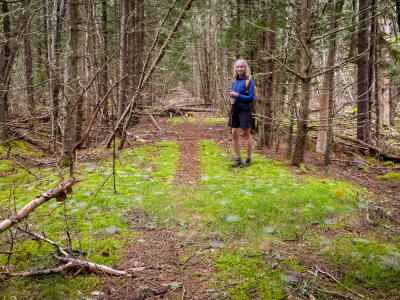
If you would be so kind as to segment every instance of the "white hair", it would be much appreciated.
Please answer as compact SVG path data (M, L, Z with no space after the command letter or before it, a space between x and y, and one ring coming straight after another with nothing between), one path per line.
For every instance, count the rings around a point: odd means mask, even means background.
M249 66L247 62L243 59L241 59L237 60L234 64L233 69L233 78L236 78L238 75L236 69L237 63L240 62L244 63L245 67L245 74L247 78L251 77L251 71Z

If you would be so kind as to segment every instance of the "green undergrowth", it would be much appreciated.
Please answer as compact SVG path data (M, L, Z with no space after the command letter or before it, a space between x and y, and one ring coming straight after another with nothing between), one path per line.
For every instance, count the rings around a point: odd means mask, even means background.
M218 272L214 281L215 288L220 288L214 293L214 297L218 299L236 299L240 300L251 299L283 299L286 295L283 288L285 283L281 271L270 267L266 261L262 257L261 253L247 253L232 251L224 251L216 255L217 265Z
M400 283L398 279L400 274L400 267L399 263L400 253L400 249L395 246L376 242L371 238L367 239L361 238L349 233L334 239L329 248L324 254L332 264L346 273L346 276L342 280L343 284L349 286L353 284L356 285L362 282L366 283L366 288L371 289L375 288L385 293L389 293L400 290Z
M204 121L206 123L227 123L227 119L225 118L205 118Z
M285 167L281 163L261 158L257 154L253 156L253 164L250 168L236 169L228 167L229 163L227 154L224 149L212 142L206 141L201 146L201 153L203 174L198 193L186 198L181 204L181 208L189 214L193 220L201 216L202 222L201 226L210 230L215 230L227 237L233 237L238 240L241 236L252 237L275 236L279 238L307 237L310 233L308 229L318 224L323 224L326 218L335 218L344 222L348 219L358 215L357 189L346 182L340 182L324 178L316 178L308 176L295 176Z
M160 226L167 227L179 227L182 231L193 230L214 238L217 242L209 252L216 264L217 269L210 284L215 284L212 292L216 298L239 299L280 299L285 297L288 285L286 269L300 273L307 272L307 267L300 264L295 257L280 260L277 268L268 263L261 251L263 245L287 239L308 243L326 263L344 270L348 275L340 279L344 285L354 287L361 283L389 294L391 288L397 291L400 285L394 281L400 274L400 252L396 246L387 246L379 241L379 235L367 236L368 240L347 233L348 225L363 218L367 212L369 195L366 190L347 182L307 175L293 175L282 162L263 158L257 153L253 155L253 165L249 168L238 169L228 167L232 163L226 150L212 141L204 141L199 145L201 178L190 178L192 173L188 172L186 182L178 185L173 182L179 155L179 145L174 142L164 142L120 152L116 161L116 194L113 187L112 161L107 159L97 163L81 163L76 173L87 179L74 187L75 194L68 197L68 201L60 206L53 200L43 205L30 215L29 222L33 231L46 233L47 237L67 248L67 230L73 238L73 248L84 252L77 255L85 259L90 248L90 259L97 263L113 266L122 256L124 252L137 238L137 228ZM8 297L17 291L18 299L27 299L29 294L41 295L39 299L55 299L76 298L100 287L101 281L83 272L72 280L57 275L45 276L31 280L20 279L10 280L0 283L0 296ZM39 180L24 170L16 168L17 172L11 172L7 178L0 178L0 206L18 209L46 190L55 186L60 181L54 170L46 169L31 170ZM28 239L12 248L17 252L11 256L11 263L14 273L53 266L58 262L50 256L55 250L49 245ZM6 265L6 256L0 255L0 265ZM332 229L340 233L328 235ZM11 250L0 246L0 250ZM1 163L9 166L7 161Z
M33 225L30 230L40 233L44 232L48 238L67 249L68 241L67 231L72 239L72 248L83 252L77 256L86 260L90 248L90 259L97 263L112 266L121 258L126 248L136 240L135 209L143 208L152 211L164 209L168 205L167 196L179 156L177 143L165 142L120 152L116 161L116 194L113 187L112 163L109 159L95 164L80 164L77 174L87 179L74 187L75 194L70 196L64 204L58 205L54 199L40 206L29 216L29 223ZM53 169L43 169L41 170L31 170L40 180L29 174L24 170L11 174L6 178L0 178L0 207L18 210L38 195L58 184L59 179ZM57 264L57 260L51 256L54 252L54 247L44 242L39 243L28 238L23 242L16 244L13 249L16 253L12 255L10 263L13 272L19 272L50 268ZM94 281L92 276L80 275L68 284L60 283L60 292L65 288L65 295L61 299L80 297L80 292L84 293L95 288L99 288L100 280ZM14 295L17 285L25 286L30 279L19 279L2 282L0 297ZM51 295L53 276L43 276L41 283L28 288L40 293L47 289ZM0 255L0 265L5 265L8 261L6 255ZM25 300L26 288L19 295ZM43 296L43 299L58 299L51 296ZM139 224L149 226L155 226L151 221L150 224ZM62 282L64 277L55 276ZM84 288L70 288L80 285ZM10 250L7 246L0 250Z
M378 180L385 181L400 181L400 173L390 172L388 172L388 173L382 176L377 176Z
M43 153L40 151L38 151L36 147L27 142L23 141L8 141L0 146L0 158L5 159L8 153L11 157L15 156L15 154L20 155L32 157L42 157Z

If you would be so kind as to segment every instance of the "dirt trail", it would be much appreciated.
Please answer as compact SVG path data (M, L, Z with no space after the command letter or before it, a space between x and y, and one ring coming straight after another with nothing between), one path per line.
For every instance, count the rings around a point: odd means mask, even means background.
M144 266L144 270L134 272L135 278L116 279L108 277L104 278L103 292L107 293L107 299L128 299L132 300L147 299L214 299L209 291L213 287L205 286L206 282L211 282L211 276L215 269L215 264L207 253L210 249L210 242L208 238L198 234L190 235L181 233L176 229L170 230L156 228L152 230L140 229L138 237L117 267L126 270ZM155 126L149 121L141 125L144 130L140 137L152 142L170 140L176 140L180 147L180 156L173 184L176 187L197 182L201 177L199 146L202 140L214 140L229 148L229 130L224 123L215 124L203 122L206 117L218 117L198 113L194 115L198 122L190 122L189 117L185 117L184 122L175 125L169 124L168 118L157 118L158 125L168 134L155 134L149 131L154 130ZM390 189L398 189L389 185L384 186L374 178L375 174L366 174L352 168L338 164L333 164L329 175L324 171L321 157L312 151L307 151L306 165L316 165L316 171L309 171L309 174L321 177L333 176L340 180L349 180L368 188L378 190L388 196L393 193ZM281 254L297 256L305 265L314 265L318 262L319 267L325 263L313 252L307 253L303 260L301 255L293 250L298 246L295 240L292 245L281 246ZM398 201L390 203L380 203L380 218L385 218L396 223L393 216L385 215L386 210L397 209ZM285 162L283 145L281 151L263 150L260 155ZM293 173L298 174L302 172L297 168L292 168ZM359 233L364 230L369 230L368 226L355 231ZM371 218L377 212L371 210ZM148 218L139 214L136 218Z
M207 253L210 247L209 241L205 241L203 237L194 235L190 236L181 234L178 230L168 230L158 227L153 230L139 229L139 236L120 262L116 268L127 270L142 267L147 269L134 272L135 278L116 279L104 276L103 292L108 296L105 298L114 300L170 299L209 299L213 297L202 284L202 281L214 271L214 261L200 253ZM177 186L194 183L200 179L201 175L199 155L199 144L206 139L225 143L229 142L227 125L223 123L203 123L205 117L221 117L201 114L196 114L196 122L190 122L187 116L183 123L173 125L168 123L166 118L157 118L158 125L170 134L156 134L144 131L140 138L152 142L170 140L176 140L180 147L180 156L173 184ZM149 217L146 212L138 210L132 218L140 223L146 222ZM139 127L148 129L153 127L150 120Z

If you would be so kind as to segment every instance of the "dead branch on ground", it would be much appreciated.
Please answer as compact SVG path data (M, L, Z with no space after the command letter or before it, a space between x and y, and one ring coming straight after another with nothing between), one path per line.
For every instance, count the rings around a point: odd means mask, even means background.
M16 213L11 215L8 219L3 220L0 224L0 233L1 233L28 217L31 212L44 203L56 197L58 201L62 201L66 200L66 194L72 194L72 186L79 182L86 180L82 178L75 178L71 176L68 179L61 182L54 188L42 194L26 205L22 209Z

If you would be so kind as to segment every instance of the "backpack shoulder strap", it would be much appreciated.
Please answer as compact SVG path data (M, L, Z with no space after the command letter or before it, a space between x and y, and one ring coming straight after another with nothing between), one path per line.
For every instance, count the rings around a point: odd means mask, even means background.
M252 77L247 77L246 80L246 90L248 93L248 88L250 80Z

